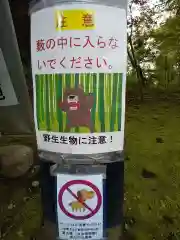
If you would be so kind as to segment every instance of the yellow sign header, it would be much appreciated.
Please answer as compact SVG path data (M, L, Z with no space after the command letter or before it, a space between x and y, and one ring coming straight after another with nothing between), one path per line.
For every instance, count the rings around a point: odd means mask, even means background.
M78 9L72 10L56 10L55 15L55 23L56 29L57 31L74 30L91 30L95 29L95 19L94 15L95 15L93 10L86 10Z

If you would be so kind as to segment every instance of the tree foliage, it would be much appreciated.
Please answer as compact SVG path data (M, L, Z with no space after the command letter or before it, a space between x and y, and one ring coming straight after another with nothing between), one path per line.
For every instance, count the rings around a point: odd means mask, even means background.
M143 98L143 88L147 85L148 79L149 66L154 59L155 56L151 47L150 46L150 34L151 30L156 24L156 9L149 5L149 0L132 0L129 5L128 29L128 56L133 69L136 73L137 79L139 83L140 89L141 98ZM135 14L133 14L135 10Z
M129 5L128 28L128 54L131 65L129 69L129 74L134 74L135 71L141 91L141 96L143 93L143 88L155 81L167 87L171 83L178 83L180 75L180 4L180 0L159 0L152 4L152 1L146 0L132 0Z

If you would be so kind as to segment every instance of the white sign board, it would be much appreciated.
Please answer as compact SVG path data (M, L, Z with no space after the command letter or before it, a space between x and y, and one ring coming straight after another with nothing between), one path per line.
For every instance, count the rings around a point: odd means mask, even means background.
M18 101L12 84L7 67L3 56L2 50L0 48L0 106L6 106L17 105L18 103Z
M59 238L63 240L63 239L84 240L89 239L93 240L98 239L103 239L103 175L80 175L58 174L57 177L57 210L58 220Z
M74 4L54 6L32 13L31 20L31 39L32 69L34 85L34 114L37 138L38 149L53 152L71 154L90 154L111 152L123 150L124 136L125 100L126 59L127 45L126 10L114 7L90 4Z

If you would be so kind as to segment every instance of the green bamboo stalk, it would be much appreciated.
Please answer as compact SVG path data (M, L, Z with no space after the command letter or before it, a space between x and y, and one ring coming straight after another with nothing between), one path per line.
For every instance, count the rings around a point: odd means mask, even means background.
M44 98L45 98L44 95L44 84L45 80L44 79L44 75L39 75L38 78L39 86L37 92L38 90L39 98L38 97L37 102L39 110L39 126L40 130L46 130L47 128L46 119L45 115L46 117L46 109L44 105L45 105Z
M88 94L89 92L89 74L85 74L85 93Z
M92 73L88 74L87 79L88 77L88 82L87 83L88 87L88 91L89 93L93 93L93 89L92 80L91 81L92 77L92 74L90 74Z
M84 72L83 77L83 85L85 93L86 91L86 84L87 86L86 80L86 76L87 76Z
M109 121L108 132L112 131L110 129L111 114L112 102L112 95L111 86L112 84L111 79L112 81L111 76L113 74L108 74L107 77L107 91L108 105L108 123Z
M49 117L49 129L51 132L53 127L52 124L52 118L53 112L52 114L53 109L52 98L52 75L48 74L47 76L48 84L48 105L49 109L48 113Z
M76 73L75 76L75 88L77 88L79 86L80 82L80 74ZM77 133L79 132L79 128L77 126L75 129L76 134Z
M83 89L84 89L84 75L82 74L80 74L79 84L80 84Z
M47 125L46 112L46 104L47 102L46 95L45 95L47 90L46 87L46 82L45 75L42 75L42 86L41 90L42 94L42 105L43 113L42 117L43 116L44 127L45 131L47 129Z
M97 73L93 75L93 87L95 94L96 92L95 97L96 100L95 103L96 108L95 113L95 126L96 132L101 132L101 124L99 116L99 100L100 98L99 93L100 83L99 74Z
M107 125L106 127L107 123L107 105L106 90L106 75L104 72L103 77L103 86L104 84L102 94L104 101L104 132L106 132Z
M97 83L96 74L92 74L91 76L90 83L92 85L93 91L94 101L94 105L91 111L91 116L93 124L95 126L96 132L97 130L96 115L96 111L98 107L97 104L97 90L96 92Z
M113 108L112 104L112 100L113 92L112 93L113 86L112 88L113 84L113 75L112 73L107 75L107 79L108 87L107 92L108 98L107 96L108 100L108 109L109 107L108 116L109 120L107 121L109 121L109 125L108 130L110 133L111 129L111 116L112 106Z
M64 92L66 88L66 74L63 74L62 77L62 100L64 100ZM62 123L63 127L63 133L65 131L66 127L66 113L64 112L62 112L63 118L61 119L63 119Z
M38 96L39 96L37 100L37 102L39 110L39 122L40 130L43 130L43 104L42 100L43 101L42 97L43 91L43 75L39 75L38 78L39 85L38 92Z
M57 101L56 86L56 76L54 73L52 76L52 92L53 96L52 94L53 108L53 131L56 131L57 132L59 128L59 125L57 120L58 116L57 109Z
M41 75L41 77L39 79L41 83L41 87L40 91L41 95L41 104L40 102L41 106L41 112L42 110L41 114L42 120L45 121L45 93L44 89L45 81L44 75Z
M87 74L83 73L81 75L80 73L81 77L81 80L80 78L81 83L80 84L83 89L86 95L87 78ZM79 130L80 133L89 133L89 129L86 127L80 127Z
M77 88L79 84L79 74L77 72L75 75L75 88Z
M43 79L43 75L38 75L37 77L37 81L38 81L36 86L37 88L37 96L38 94L37 102L38 110L40 124L43 120L43 108L42 110L43 105L41 97L42 93Z
M65 74L65 85L64 90L68 88L70 88L71 84L71 74ZM66 125L68 124L68 119L66 114L65 112L65 116L66 122L65 127L66 129ZM72 129L71 128L71 130L72 130Z
M113 75L113 84L112 99L112 105L111 120L111 132L114 132L115 131L115 127L116 113L116 104L117 92L116 87L117 89L117 75L115 72Z
M70 87L73 88L74 88L74 74L71 74L70 83ZM75 131L75 129L73 128L71 128L71 132L74 133Z
M89 73L91 74L87 74L87 91L88 93L92 93L93 95L93 105L91 111L91 120L93 123L95 128L94 118L93 120L93 113L92 115L94 109L95 109L95 92L93 88L93 74Z
M105 82L104 91L105 107L105 131L108 132L110 131L110 118L109 113L110 113L109 98L109 80L108 82L109 78L109 74L105 74Z
M119 103L120 88L119 89L120 83L120 77L118 72L117 74L117 87L116 92L117 90L116 95L116 115L115 122L114 131L118 131L118 127L119 115L120 101Z
M71 83L70 87L73 88L75 88L75 74L71 74Z
M70 88L71 82L71 74L65 74L65 88Z
M99 92L99 117L101 124L101 132L105 132L105 111L104 96L104 76L106 76L102 73L100 73L99 76L99 90L98 88Z
M38 129L40 129L40 113L39 98L39 93L40 95L39 88L40 83L39 79L39 75L35 75L35 79L36 91L36 96L35 94L36 102L36 110L35 114L36 112L36 117L37 121Z
M57 106L58 120L59 128L59 132L63 132L63 116L62 111L59 106L59 105L62 100L62 75L60 74L56 74L56 92L57 100L56 104Z
M119 83L120 81L119 89L119 93L120 93L118 98L119 100L119 111L118 116L119 114L118 127L118 131L121 131L121 123L122 109L122 86L123 76L121 72L119 75L119 80L120 78Z
M47 121L46 130L49 131L50 131L50 122L49 109L50 111L49 107L50 103L49 105L49 86L48 75L46 74L45 76L44 74L45 82L43 90L44 88L44 95L46 102L45 115L46 113L46 123Z
M53 78L53 74L48 74L49 89L49 102L50 110L49 108L50 122L50 128L52 132L53 130L53 85L52 87L53 83L52 85Z

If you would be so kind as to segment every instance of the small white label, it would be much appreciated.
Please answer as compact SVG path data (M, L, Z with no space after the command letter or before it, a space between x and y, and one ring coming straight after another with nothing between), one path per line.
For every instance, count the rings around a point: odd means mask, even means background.
M9 74L5 61L3 55L1 48L0 50L0 106L8 106L15 105L19 104L13 87Z
M90 240L99 239L103 239L103 174L93 175L86 175L82 176L65 174L57 174L57 206L59 235L60 239L73 239L81 240L92 239Z

